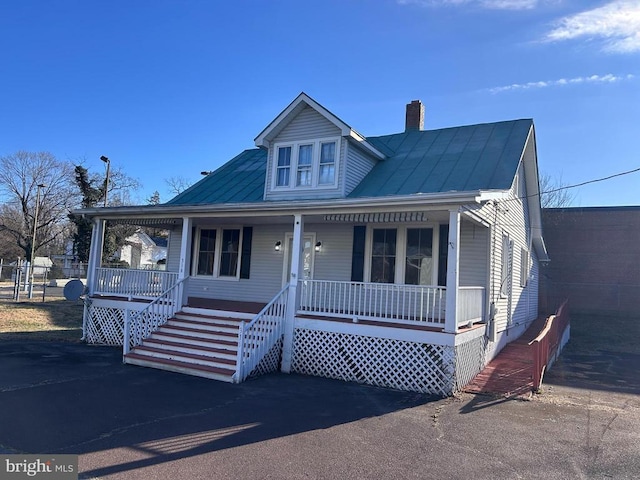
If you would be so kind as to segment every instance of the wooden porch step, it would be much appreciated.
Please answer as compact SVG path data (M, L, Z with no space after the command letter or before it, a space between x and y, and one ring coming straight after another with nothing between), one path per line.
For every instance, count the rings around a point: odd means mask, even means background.
M250 321L246 318L220 315L208 314L190 313L183 311L179 311L173 317L177 319L201 323L214 323L231 325L235 326L239 326L242 321Z
M229 340L238 338L238 331L232 332L216 330L209 330L198 328L193 328L182 326L177 326L165 324L158 331L169 333L174 333L186 336L211 340Z
M154 358L161 358L179 361L186 363L202 365L221 368L227 368L230 366L235 366L235 359L223 358L222 357L199 354L190 353L144 345L144 344L134 349L134 353Z
M209 331L220 332L237 333L239 328L239 324L219 323L213 320L209 321L196 321L188 319L178 318L170 318L164 326L172 326L189 328Z
M214 344L219 348L223 346L233 347L233 349L237 349L238 342L236 335L235 342L232 338L226 339L216 339L214 343L209 339L202 339L189 335L184 335L177 333L164 331L161 329L151 335L150 339L174 341L180 341L184 343L188 343L194 345L210 346Z
M195 345L187 340L180 342L161 339L149 338L144 341L143 346L171 351L175 351L199 355L207 355L234 360L237 355L237 344L232 344L226 348L222 348L215 343L207 343L204 345Z
M186 374L228 382L233 382L232 377L236 370L227 368L223 368L184 362L170 359L150 357L146 355L141 355L134 352L131 352L125 356L125 363L129 364L160 369L180 373Z

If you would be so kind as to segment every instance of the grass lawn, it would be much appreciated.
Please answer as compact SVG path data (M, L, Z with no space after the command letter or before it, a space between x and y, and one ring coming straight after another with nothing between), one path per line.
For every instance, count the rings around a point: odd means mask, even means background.
M47 294L44 302L42 302L42 291L36 292L33 299L27 299L25 294L21 296L21 301L15 302L11 299L9 294L0 299L0 340L16 340L20 339L79 342L82 335L82 321L83 305L81 300L75 301L65 300L62 296L62 289L52 289L47 289Z

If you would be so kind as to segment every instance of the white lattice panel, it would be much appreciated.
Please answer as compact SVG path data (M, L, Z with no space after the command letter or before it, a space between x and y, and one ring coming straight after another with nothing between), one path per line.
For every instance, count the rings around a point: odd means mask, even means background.
M280 369L282 357L282 350L283 342L281 337L269 351L254 370L253 370L249 376L254 377L281 370Z
M456 359L455 363L456 367L455 379L456 391L460 391L464 387L470 383L473 379L485 366L485 353L487 342L486 336L481 336L465 343L458 345L455 351Z
M451 347L341 333L320 331L307 329L296 329L294 335L294 346L292 370L299 373L357 382L403 390L449 396L453 392L454 378L454 353Z
M122 309L103 307L98 307L93 305L89 305L87 311L87 316L85 338L88 343L92 344L115 345L122 345L124 336L124 313Z

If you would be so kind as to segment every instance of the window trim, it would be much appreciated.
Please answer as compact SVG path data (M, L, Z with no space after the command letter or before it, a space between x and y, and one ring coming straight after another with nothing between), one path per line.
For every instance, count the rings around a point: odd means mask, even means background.
M404 284L406 265L407 229L432 229L432 255L433 267L431 283L424 287L438 287L439 249L439 224L435 223L421 223L402 224L398 223L388 223L370 224L366 225L365 240L365 257L363 279L365 283L371 283L371 273L373 242L373 229L396 229L396 252L395 254L396 262L394 274L394 283L388 285L414 285L412 284Z
M336 189L338 186L338 176L340 161L341 137L328 137L324 138L309 139L275 143L273 147L273 155L271 173L271 192L286 192L305 191L319 189L325 190ZM320 183L320 169L321 147L325 143L335 143L334 174L334 178L332 183ZM297 185L299 163L299 151L300 147L305 145L312 145L311 181L311 185ZM281 186L277 185L279 165L278 164L279 148L291 147L291 155L289 169L289 184L285 186Z
M204 225L196 227L194 236L191 267L191 276L195 278L204 279L212 279L226 281L239 281L242 261L242 250L244 238L243 234L244 230L243 226L232 225L216 226L216 227ZM222 239L224 230L239 230L238 259L236 270L235 276L220 275L220 271L222 251ZM198 274L199 249L201 230L216 230L216 240L214 248L214 256L213 275L203 274Z

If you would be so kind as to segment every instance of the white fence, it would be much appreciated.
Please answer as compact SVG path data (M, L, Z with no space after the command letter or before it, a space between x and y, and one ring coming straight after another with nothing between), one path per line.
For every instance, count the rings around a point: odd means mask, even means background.
M109 268L97 268L93 293L102 295L127 296L139 298L155 298L161 295L174 285L177 281L178 277L177 273L152 270L144 270Z
M392 322L439 326L443 326L446 301L446 288L436 286L421 286L378 283L344 282L317 280L305 280L300 283L301 289L300 312L323 315L351 316L355 319L371 319Z

